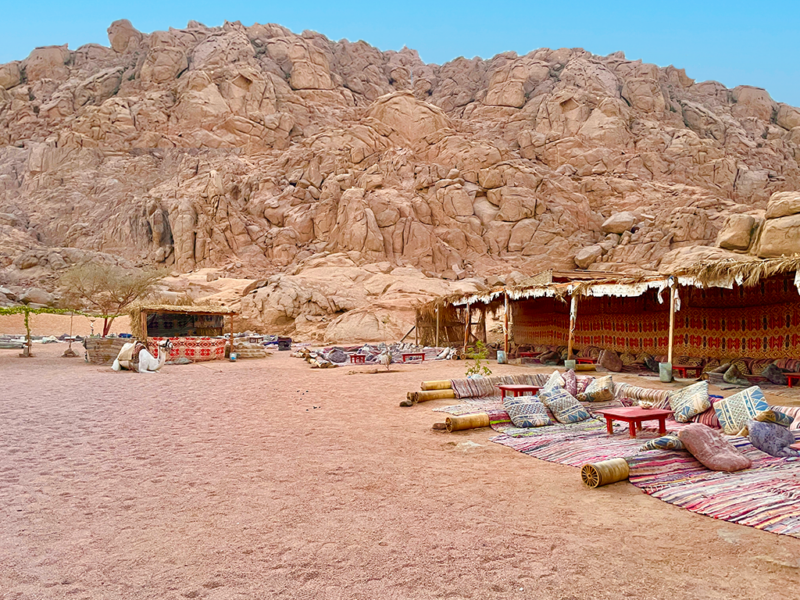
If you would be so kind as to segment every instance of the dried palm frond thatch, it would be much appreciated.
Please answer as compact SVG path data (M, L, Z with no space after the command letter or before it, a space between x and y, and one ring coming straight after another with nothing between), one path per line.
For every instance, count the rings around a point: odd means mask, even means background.
M751 258L731 258L713 261L703 261L677 271L673 274L684 277L692 277L700 284L706 287L736 283L745 287L752 287L756 285L763 279L800 270L800 256L769 259Z

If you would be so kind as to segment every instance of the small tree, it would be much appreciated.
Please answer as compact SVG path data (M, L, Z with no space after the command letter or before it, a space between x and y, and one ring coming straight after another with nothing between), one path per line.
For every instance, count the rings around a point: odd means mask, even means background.
M112 265L88 263L70 268L60 277L60 284L63 290L65 304L70 308L79 308L84 307L101 315L104 320L103 337L107 336L115 317L119 316L126 307L152 293L155 283L167 275L164 269L128 269Z
M468 377L476 375L485 376L490 376L492 372L484 361L487 361L489 352L488 350L482 341L478 341L473 351L466 354L468 358L474 361L466 370L466 376Z

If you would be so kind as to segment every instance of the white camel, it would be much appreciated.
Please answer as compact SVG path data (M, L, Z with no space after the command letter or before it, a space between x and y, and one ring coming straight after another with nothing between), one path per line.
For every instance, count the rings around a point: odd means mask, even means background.
M121 349L117 357L112 365L113 370L118 371L125 369L140 372L154 373L159 371L163 367L170 352L171 343L168 339L157 343L159 349L158 353L160 357L156 358L147 350L145 345L139 341L125 344Z

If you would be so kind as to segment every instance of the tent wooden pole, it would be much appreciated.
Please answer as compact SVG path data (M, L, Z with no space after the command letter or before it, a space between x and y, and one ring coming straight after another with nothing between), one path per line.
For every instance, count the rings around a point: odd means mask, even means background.
M486 310L485 305L481 308L481 313L480 320L479 324L480 328L481 341L485 344L487 343L486 318Z
M507 357L508 356L509 348L509 317L508 312L509 308L508 303L508 295L505 291L504 298L504 351Z
M466 351L468 343L469 334L471 325L471 308L469 304L467 304L466 311L465 325L464 340L464 350Z
M568 349L568 359L573 361L574 357L573 352L577 310L577 297L572 294L570 304L570 319L569 326Z
M671 366L673 362L674 325L675 319L675 287L670 285L670 314L669 327L668 350L668 356L667 361Z
M435 342L435 346L439 348L439 307L437 306L435 310L436 314L436 323Z
M146 347L147 343L148 332L147 329L147 314L143 309L140 313L140 319L141 329L143 337L143 342Z
M418 331L419 319L419 315L417 312L415 319L415 324L414 328L415 336L415 346L419 346L419 335Z
M231 324L231 339L230 337L231 347L230 351L232 355L234 352L234 315L232 312L230 316Z

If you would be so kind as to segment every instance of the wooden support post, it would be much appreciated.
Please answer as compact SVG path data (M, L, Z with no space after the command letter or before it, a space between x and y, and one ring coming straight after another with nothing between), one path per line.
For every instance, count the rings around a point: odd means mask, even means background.
M469 304L467 304L466 311L465 325L464 340L464 349L465 353L468 345L469 334L471 326L471 308Z
M570 360L574 360L574 354L573 352L577 310L577 297L572 294L570 304L570 317L569 326L568 349L568 354L567 358Z
M147 313L144 311L140 311L140 324L143 338L143 342L147 347L147 339L148 335L147 326Z
M230 352L232 355L234 352L234 313L230 313L231 327L231 336L230 341L231 345Z
M436 324L435 341L435 345L438 349L439 345L439 307L437 306L435 310L436 314Z
M673 360L674 327L675 317L675 296L676 288L671 284L669 290L670 300L670 312L669 327L668 350L668 355L667 362L672 366Z
M486 316L486 310L485 305L481 310L480 327L480 331L482 342L485 344L487 344Z
M504 295L504 335L504 351L507 358L509 351L509 317L508 312L509 308L508 301L508 294L507 291Z
M419 332L418 334L419 328L418 329L419 323L419 315L417 312L415 319L415 324L414 328L415 336L415 346L419 346Z

